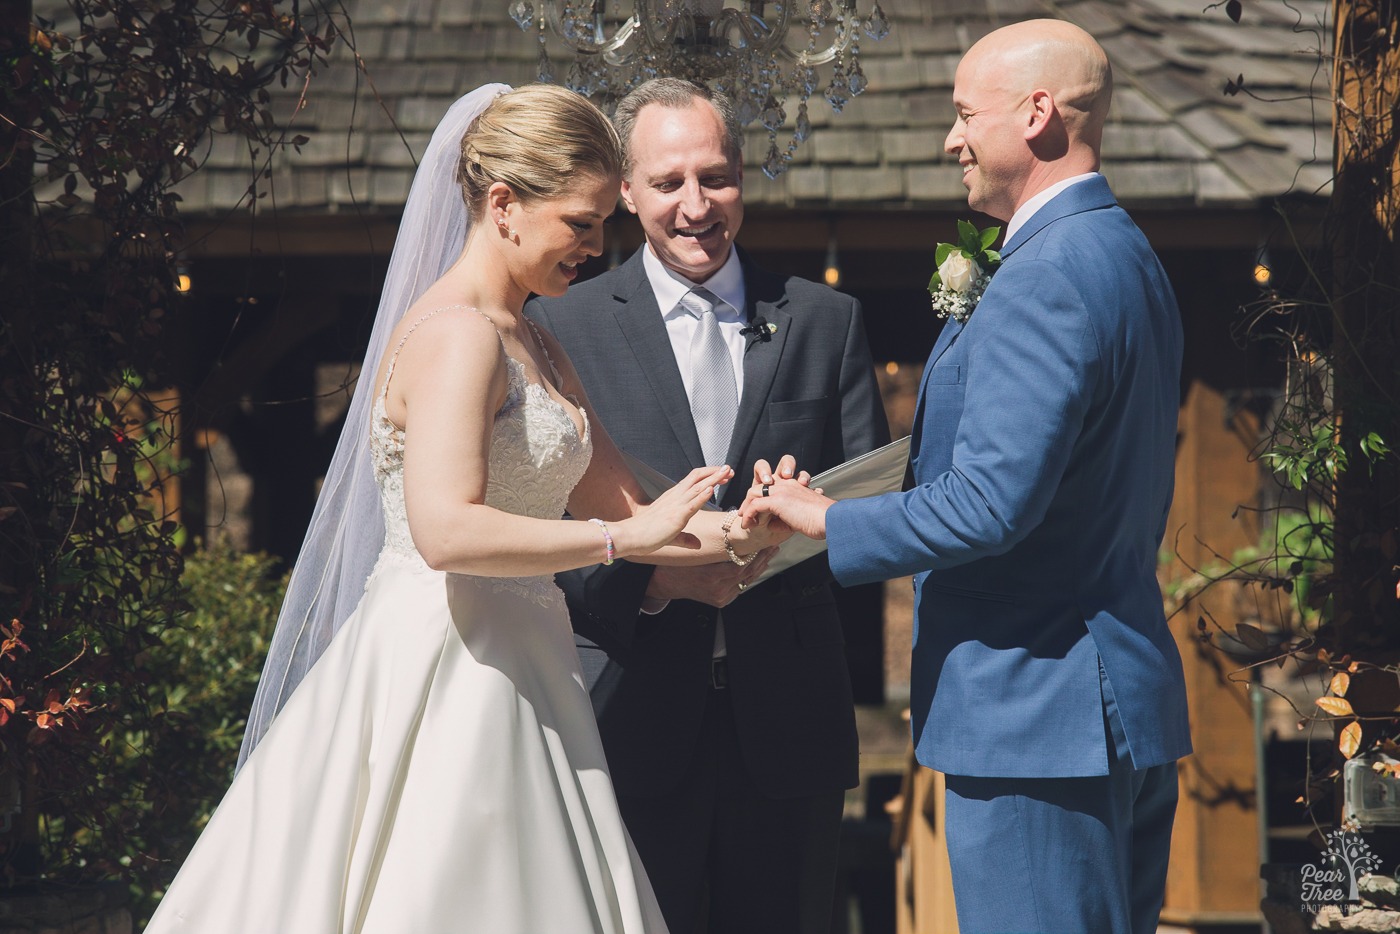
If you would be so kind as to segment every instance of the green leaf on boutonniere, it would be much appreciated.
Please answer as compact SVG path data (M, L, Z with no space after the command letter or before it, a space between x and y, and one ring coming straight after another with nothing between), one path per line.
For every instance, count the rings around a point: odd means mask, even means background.
M970 257L975 257L983 248L978 230L974 225L967 221L959 220L957 224L959 235L959 247Z
M937 245L935 253L935 266L941 266L951 252L958 247L950 243L941 243Z
M981 232L980 242L981 250L986 251L989 257L996 256L994 252L989 249L999 236L1001 232L1001 228L997 227L991 227Z

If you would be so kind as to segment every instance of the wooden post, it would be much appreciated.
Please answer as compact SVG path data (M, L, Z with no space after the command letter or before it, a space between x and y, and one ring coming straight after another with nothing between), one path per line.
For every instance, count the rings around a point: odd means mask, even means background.
M950 866L944 832L944 802L945 780L943 774L918 765L911 748L908 757L900 801L901 807L896 817L894 846L898 855L896 870L896 934L958 934Z
M1258 923L1260 894L1258 833L1253 728L1246 678L1231 674L1241 667L1218 649L1199 641L1198 618L1213 619L1232 634L1237 621L1237 584L1217 584L1192 601L1170 621L1183 659L1195 754L1180 763L1181 792L1175 824L1162 921L1200 929L1213 925ZM1213 556L1258 543L1258 530L1250 512L1236 508L1257 502L1259 471L1248 455L1259 434L1257 417L1242 409L1233 411L1222 393L1197 380L1191 384L1180 414L1175 493L1164 550L1175 555L1166 576L1179 580L1211 563Z

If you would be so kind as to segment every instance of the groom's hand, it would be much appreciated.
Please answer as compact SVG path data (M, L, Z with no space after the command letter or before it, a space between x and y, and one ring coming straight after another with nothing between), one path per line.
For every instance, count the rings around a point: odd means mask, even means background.
M748 505L755 498L767 496L773 484L780 480L794 480L804 486L810 485L811 478L807 471L798 472L795 459L791 454L785 454L780 458L776 470L769 466L766 460L761 458L755 461L753 471L753 482L739 511L742 517ZM781 534L784 538L793 534L793 530L779 519L775 522L773 514L765 513L757 518L739 524L742 529L760 528Z
M750 528L766 523L780 523L790 529L815 540L824 540L826 536L825 513L834 501L822 495L820 490L809 490L810 477L804 470L794 478L795 462L789 454L780 460L777 472L770 470L766 461L760 460L755 463L754 484L739 512L741 527Z

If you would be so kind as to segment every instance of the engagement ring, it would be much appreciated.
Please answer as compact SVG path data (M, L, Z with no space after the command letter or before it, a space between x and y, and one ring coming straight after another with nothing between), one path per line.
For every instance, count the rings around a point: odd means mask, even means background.
M737 585L739 591L742 592L746 591L748 584L740 580Z

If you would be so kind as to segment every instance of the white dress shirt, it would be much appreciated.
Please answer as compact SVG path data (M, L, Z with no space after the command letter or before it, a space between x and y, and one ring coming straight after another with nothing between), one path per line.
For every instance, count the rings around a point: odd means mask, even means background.
M733 246L724 265L703 283L695 283L665 266L648 245L644 251L643 265L664 320L687 395L691 391L690 350L692 339L699 322L688 310L678 307L679 300L693 288L703 287L721 300L714 305L714 312L722 335L729 349L734 368L738 399L742 402L743 386L743 363L745 340L740 331L746 324L743 314L746 300L742 269Z
M695 287L705 288L718 298L713 310L733 361L738 401L742 401L745 340L740 331L746 324L743 314L746 298L742 269L735 247L731 245L730 253L723 266L703 283L695 283L664 265L648 244L643 253L643 265L664 320L685 389L688 397L691 389L690 346L698 321L689 311L678 306L680 299ZM717 619L713 656L720 659L727 654L722 612ZM645 615L655 615L665 608L669 602L646 597L640 607Z
M1059 194L1073 185L1099 176L1098 171L1078 175L1061 181L1038 193L1022 205L1013 215L1007 224L1003 245L1009 243L1017 230L1041 208Z

